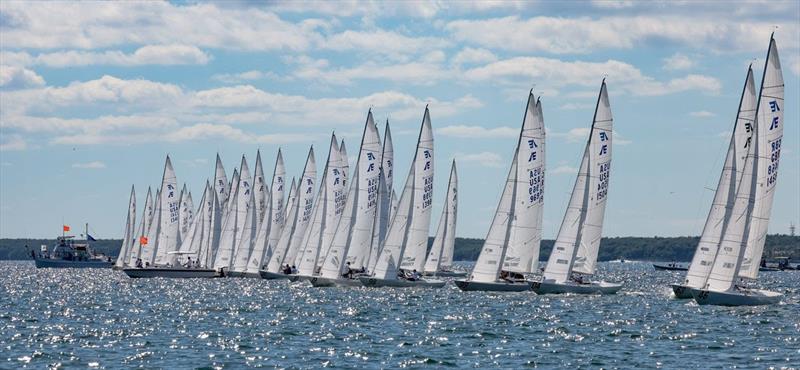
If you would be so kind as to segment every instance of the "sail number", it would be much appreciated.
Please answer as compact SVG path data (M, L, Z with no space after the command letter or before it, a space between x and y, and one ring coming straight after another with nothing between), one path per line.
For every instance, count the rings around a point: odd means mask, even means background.
M431 207L432 203L433 177L434 176L428 176L424 178L423 196L422 209L426 208Z
M610 173L610 162L607 162L599 164L599 180L597 186L597 202L605 199L607 195Z
M529 170L529 184L528 182L529 202L534 203L543 202L544 186L544 170L542 167Z
M377 198L379 179L377 176L367 179L367 193L368 193L367 197L368 201L367 208L371 208L376 207L377 203Z
M767 168L767 187L772 187L775 183L777 179L777 175L780 155L782 136L775 140L770 143L770 148L771 152L770 157L770 163Z

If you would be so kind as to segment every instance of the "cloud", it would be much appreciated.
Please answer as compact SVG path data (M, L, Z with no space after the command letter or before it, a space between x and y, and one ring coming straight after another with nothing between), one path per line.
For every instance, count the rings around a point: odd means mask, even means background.
M452 59L452 64L459 66L465 64L477 64L482 63L493 62L498 59L496 55L490 51L485 49L475 48L466 47L458 52Z
M90 169L101 169L106 168L106 166L104 162L98 161L91 161L93 162L81 163L73 163L71 168Z
M368 61L352 67L346 67L330 68L329 62L323 58L315 60L305 57L294 59L297 67L293 73L293 77L301 79L335 85L349 85L358 80L379 80L420 85L431 85L441 80L454 77L452 71L445 69L439 62L440 52L432 52L427 60L416 61L404 63L385 64Z
M538 57L513 57L466 70L463 76L469 80L501 82L508 84L520 84L520 80L541 82L545 88L536 87L540 90L555 89L570 85L586 87L597 86L601 77L606 74L610 92L623 90L632 94L646 96L662 95L692 90L715 94L720 93L721 83L713 77L693 74L663 82L645 75L634 66L624 62L613 60L603 62L563 61L558 59Z
M24 89L42 86L46 83L42 77L31 70L15 66L5 65L0 65L0 88L7 90L20 89Z
M545 172L556 175L561 174L575 174L579 173L577 168L566 165L560 165L555 168Z
M704 50L710 49L717 52L744 51L761 51L774 24L768 21L760 22L723 17L674 15L668 14L655 16L636 15L595 18L585 17L566 18L541 16L525 19L515 16L477 20L457 20L449 22L444 27L456 40L475 44L487 48L529 53L538 52L557 54L583 54L605 49L630 49L636 46L667 42ZM789 34L797 34L800 30L796 23L787 21L779 26Z
M43 65L48 67L57 68L97 65L123 66L158 65L174 65L205 64L212 60L210 56L195 46L179 45L146 45L129 54L119 51L92 52L71 50L59 52L43 53L33 56L25 52L13 53L15 52L3 53L3 57L7 55L15 62L26 65Z
M499 127L487 128L479 126L455 125L441 127L435 131L440 135L461 138L511 138L519 136L519 129L515 129L510 127Z
M26 142L21 135L2 135L7 136L4 140L0 141L0 151L19 151L26 150L28 146Z
M559 107L559 109L564 110L580 110L591 109L595 106L591 104L571 103L566 103Z
M309 48L319 36L315 30L321 26L319 21L309 19L295 23L283 20L275 14L260 8L220 7L215 4L204 3L181 5L164 2L95 2L91 3L63 2L36 2L28 3L4 2L2 10L3 20L3 42L5 48L54 49L58 48L89 49L107 48L124 45L160 45L181 44L194 45L198 47L240 50L303 50Z
M410 37L397 32L375 29L376 30L362 31L348 30L328 36L320 46L323 49L338 51L353 51L370 54L378 53L396 56L400 56L408 54L415 54L427 51L435 50L447 47L449 44L446 40L433 37Z
M548 136L557 138L561 138L570 143L583 142L587 140L591 128L585 127L580 127L578 128L573 128L566 132L547 132Z
M458 162L465 163L475 163L481 166L487 167L500 168L504 166L502 158L499 154L491 152L487 151L483 152L471 154L463 153L455 153L454 157Z
M714 117L717 115L711 112L702 110L703 111L699 111L691 112L688 114L693 117L704 118Z
M674 71L677 70L684 70L692 68L694 66L694 62L687 56L680 53L676 53L671 56L664 59L663 68L666 70Z

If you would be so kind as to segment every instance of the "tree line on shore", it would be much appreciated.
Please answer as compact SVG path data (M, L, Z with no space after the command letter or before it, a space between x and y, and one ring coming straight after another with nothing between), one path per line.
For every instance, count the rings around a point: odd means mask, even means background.
M629 260L690 262L700 237L611 237L602 239L598 260L603 261L622 259ZM21 260L30 259L30 250L38 251L41 245L46 245L51 249L56 240L48 239L0 239L0 260ZM800 259L800 236L794 236L777 234L767 236L764 255L767 259L777 257L789 257L796 261ZM471 238L456 238L454 256L455 261L476 261L483 244L483 239ZM121 239L100 239L91 243L92 248L101 253L111 256L116 256L121 246ZM554 245L554 240L542 240L540 258L545 261ZM434 239L429 238L429 247Z

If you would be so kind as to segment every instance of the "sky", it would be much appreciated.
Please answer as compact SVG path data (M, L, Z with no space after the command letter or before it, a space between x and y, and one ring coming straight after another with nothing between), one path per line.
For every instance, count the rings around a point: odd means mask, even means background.
M263 154L265 174L271 174L278 148L282 149L289 176L300 176L309 146L314 144L319 170L323 168L331 132L345 139L351 157L356 152L367 111L371 108L382 132L386 119L390 122L395 148L395 187L401 186L408 172L424 108L429 104L434 131L436 171L431 235L435 232L446 189L450 160L457 160L460 197L457 236L482 238L487 233L512 157L530 88L541 98L547 134L544 238L553 238L558 230L576 174L602 78L606 78L614 120L615 143L604 229L604 236L672 236L700 234L722 166L748 65L753 62L758 87L770 35L774 30L785 79L785 125L781 165L769 232L788 233L790 223L800 223L800 115L800 4L796 1L721 2L604 1L456 2L435 1L245 2L21 2L5 0L0 7L0 237L54 237L65 223L77 228L87 221L95 238L119 238L123 235L129 192L133 184L141 207L148 186L159 187L166 154L171 156L179 182L185 182L198 201L206 179L213 176L215 154L220 153L229 176L245 154L252 167L258 149Z

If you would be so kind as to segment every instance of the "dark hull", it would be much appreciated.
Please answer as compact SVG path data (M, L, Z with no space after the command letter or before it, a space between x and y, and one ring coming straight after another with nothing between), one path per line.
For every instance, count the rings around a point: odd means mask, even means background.
M83 261L77 261L53 259L43 259L37 258L34 265L38 268L110 268L113 266L113 262L95 260Z
M680 271L686 271L688 270L688 266L684 266L676 264L663 264L653 263L653 267L657 270L661 270Z
M196 269L174 268L127 268L122 271L131 278L156 278L160 277L165 278L211 278L222 277L221 273L212 269Z

